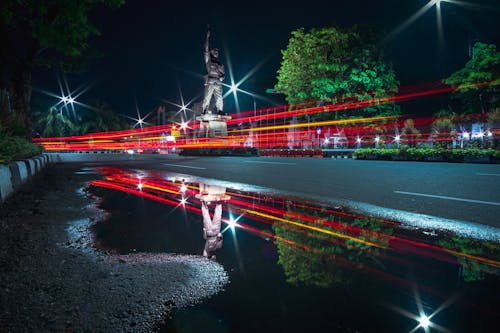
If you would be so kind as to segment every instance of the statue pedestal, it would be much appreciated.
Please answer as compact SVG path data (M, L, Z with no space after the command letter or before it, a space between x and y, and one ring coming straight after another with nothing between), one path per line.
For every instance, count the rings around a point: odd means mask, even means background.
M226 194L226 188L221 186L205 184L201 183L199 184L200 192L194 196L201 201L210 202L221 202L225 201L230 200L230 196Z
M216 137L216 133L219 136L227 136L227 120L233 119L231 116L214 114L210 113L207 113L200 116L196 117L196 120L200 121L200 128L198 133L198 137Z

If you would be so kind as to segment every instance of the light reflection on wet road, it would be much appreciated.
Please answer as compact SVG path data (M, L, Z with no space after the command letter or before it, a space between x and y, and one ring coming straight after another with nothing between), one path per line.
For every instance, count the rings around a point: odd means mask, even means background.
M230 182L218 183L203 183L194 177L170 173L122 169L114 167L98 167L103 178L91 182L93 192L103 198L102 208L112 213L107 221L96 225L95 232L99 246L123 253L132 251L185 253L203 255L209 237L203 233L201 198L207 203L211 219L215 219L217 203L222 209L221 246L213 246L210 251L229 273L231 282L227 290L203 304L181 310L161 330L165 332L214 331L260 332L293 331L372 331L398 332L411 331L418 326L419 311L431 316L431 327L455 331L477 331L495 322L500 305L499 290L500 254L499 243L462 237L445 230L405 228L400 221L368 217L353 211L311 203L294 197L285 197L259 191L233 189Z

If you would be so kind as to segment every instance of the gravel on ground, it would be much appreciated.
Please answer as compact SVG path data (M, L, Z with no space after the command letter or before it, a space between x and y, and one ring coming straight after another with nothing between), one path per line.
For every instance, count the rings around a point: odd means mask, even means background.
M169 318L176 309L198 303L220 292L228 282L228 276L221 265L200 256L159 253L137 253L118 255L96 250L92 246L92 237L88 228L106 215L97 208L95 199L85 193L85 183L96 176L79 172L82 165L72 164L57 164L50 167L30 181L0 206L0 332L151 332L163 321Z

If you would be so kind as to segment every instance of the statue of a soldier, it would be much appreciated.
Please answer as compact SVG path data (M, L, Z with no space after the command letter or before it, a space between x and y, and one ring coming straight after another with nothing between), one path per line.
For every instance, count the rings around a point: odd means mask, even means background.
M223 116L223 106L222 83L225 77L224 65L219 60L219 53L217 48L210 49L209 47L210 29L208 29L206 37L204 52L204 56L207 72L205 80L205 88L204 97L202 105L203 114L206 114L213 96L215 99L215 106L218 114Z

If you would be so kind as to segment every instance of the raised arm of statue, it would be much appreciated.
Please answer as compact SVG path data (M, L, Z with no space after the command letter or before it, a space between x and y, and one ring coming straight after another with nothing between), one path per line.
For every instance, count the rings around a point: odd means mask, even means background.
M207 30L205 45L204 51L205 63L207 64L209 62L210 56L209 50L209 46L210 30Z

